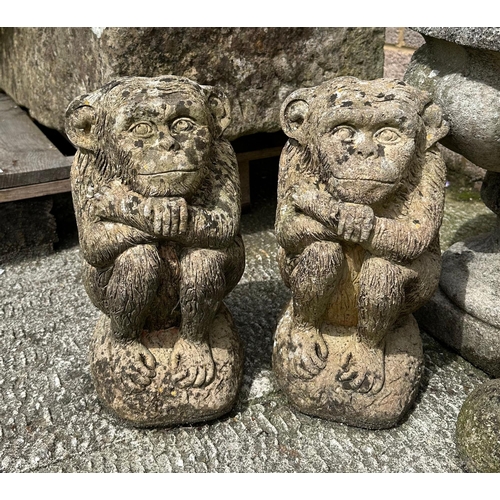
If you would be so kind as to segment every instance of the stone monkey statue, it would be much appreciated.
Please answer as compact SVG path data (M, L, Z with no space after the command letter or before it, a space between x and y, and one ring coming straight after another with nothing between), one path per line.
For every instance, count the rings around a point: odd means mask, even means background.
M244 250L240 232L240 188L236 158L231 146L221 135L231 120L228 99L215 88L200 85L188 79L169 75L155 78L120 78L89 94L78 97L69 106L66 115L68 136L78 149L71 172L73 196L83 261L83 279L86 290L94 305L104 313L96 329L91 355L92 373L100 398L122 418L138 425L174 424L213 418L229 410L234 401L241 378L242 360L240 344L229 313L221 301L237 284L244 270Z
M443 214L445 166L435 143L447 133L448 128L437 105L432 103L428 95L400 81L383 79L365 82L349 77L341 77L315 87L296 90L283 103L281 111L282 126L289 139L281 155L276 223L276 236L281 247L278 260L284 282L292 290L292 300L282 316L276 334L273 363L279 382L293 404L304 412L359 426L374 428L390 427L400 420L416 396L423 362L421 342L417 325L411 313L431 297L437 285L440 271L439 230Z

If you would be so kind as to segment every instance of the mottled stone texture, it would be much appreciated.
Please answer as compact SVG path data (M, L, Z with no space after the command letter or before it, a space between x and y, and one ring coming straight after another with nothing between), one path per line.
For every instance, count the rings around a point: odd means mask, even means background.
M282 127L290 139L281 154L276 222L276 235L281 248L278 259L283 280L292 292L292 299L280 318L275 339L273 366L280 385L294 406L306 413L362 427L383 428L396 425L410 408L417 394L423 367L422 347L418 327L411 314L433 294L438 282L440 270L439 229L443 215L445 166L435 143L449 131L439 108L427 94L397 80L382 79L369 82L343 76L316 87L301 89L291 94L284 102L281 111Z
M496 473L500 472L500 380L491 380L478 387L468 396L461 409L457 421L456 438L458 451L468 470L474 472Z
M448 147L487 171L481 189L482 199L488 208L500 217L500 122L498 118L500 110L500 28L415 28L425 36L426 43L415 53L405 76L406 81L429 92L442 107L444 116L450 125L450 134L441 142ZM500 375L498 347L500 343L500 312L498 291L500 287L500 222L491 233L455 244L443 256L443 270L438 295L419 313L419 321L434 335L458 351L477 366L493 375Z
M443 142L444 145L461 154L478 166L493 171L500 171L500 152L498 111L500 99L500 52L485 50L462 46L445 40L427 37L424 45L415 52L405 75L405 81L417 87L428 91L441 106L445 117L450 124L450 132Z
M163 74L175 74L185 76L204 84L219 86L230 96L233 120L225 135L230 139L256 132L273 132L279 130L279 106L287 94L299 87L316 85L335 76L352 75L366 79L382 77L384 32L383 28L98 28L0 28L0 86L19 104L28 108L32 116L45 125L62 131L64 127L64 111L74 96L91 91L119 76L155 76Z
M121 78L92 93L80 96L71 103L66 114L68 135L78 149L71 172L72 189L83 261L83 282L92 303L104 313L95 329L91 349L91 371L100 399L121 418L136 425L167 425L211 419L229 411L235 402L242 375L242 354L238 335L222 300L237 284L244 270L244 251L240 233L240 191L236 157L229 143L222 135L230 121L229 101L217 88L199 85L188 79L171 75L156 78Z

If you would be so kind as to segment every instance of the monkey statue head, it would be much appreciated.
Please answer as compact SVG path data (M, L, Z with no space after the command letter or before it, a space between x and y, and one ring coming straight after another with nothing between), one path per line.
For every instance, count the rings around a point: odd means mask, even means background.
M448 126L443 120L439 105L433 104L427 92L416 89L401 81L386 79L370 81L361 81L353 77L339 77L312 88L303 88L292 93L284 102L281 109L281 122L284 131L295 145L304 151L311 160L316 162L314 169L330 194L340 201L370 205L374 205L383 201L397 190L407 175L414 175L413 164L425 156L426 151L448 133Z
M154 197L177 196L188 198L194 194L205 178L213 158L214 143L221 140L222 133L230 123L230 112L228 99L219 91L212 87L200 85L186 78L168 75L154 78L136 77L124 77L111 82L95 92L78 97L69 106L66 113L66 128L69 139L80 149L80 154L93 156L100 176L107 180L119 179L141 195Z

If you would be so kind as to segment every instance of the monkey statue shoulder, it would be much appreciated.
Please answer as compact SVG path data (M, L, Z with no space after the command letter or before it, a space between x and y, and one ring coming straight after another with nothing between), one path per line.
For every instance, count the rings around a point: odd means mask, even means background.
M364 82L352 77L339 77L316 87L297 90L286 99L281 108L281 124L289 139L280 158L276 234L279 244L278 262L283 280L292 291L292 298L279 320L274 344L273 367L280 385L292 404L305 413L365 428L386 428L396 425L410 408L416 397L423 368L423 357L420 333L412 313L431 297L438 283L440 271L439 229L443 217L445 166L435 143L449 131L439 108L426 93L399 81L384 79Z
M169 425L207 420L222 415L232 408L241 382L243 358L239 338L223 299L237 284L244 270L244 249L240 233L240 189L236 157L229 143L221 135L231 120L228 99L215 88L200 85L188 79L169 75L155 78L130 77L116 80L90 94L78 97L69 105L66 115L67 135L78 148L71 172L71 181L83 263L83 282L91 301L102 313L93 335L90 357L92 375L100 400L121 419L138 426Z

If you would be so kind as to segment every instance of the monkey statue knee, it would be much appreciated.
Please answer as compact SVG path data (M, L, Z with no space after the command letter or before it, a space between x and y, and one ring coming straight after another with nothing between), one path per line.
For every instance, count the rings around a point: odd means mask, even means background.
M66 128L68 136L78 149L71 171L71 182L83 264L83 281L90 299L102 312L91 341L91 372L100 400L121 419L138 426L174 425L216 418L232 409L241 382L243 361L240 340L223 299L238 282L244 270L244 249L240 234L240 189L236 155L223 133L230 121L229 101L217 88L200 85L186 78L169 75L154 78L128 77L118 79L91 93L75 98L66 111Z
M440 270L439 230L443 215L445 166L435 143L449 131L440 109L426 93L397 80L383 79L365 82L352 77L340 77L315 87L296 90L284 102L281 109L281 125L289 138L280 158L276 234L280 249L278 259L283 280L292 291L292 299L280 317L274 341L273 367L279 383L293 405L305 413L366 428L386 428L398 424L415 400L423 368L423 357L420 333L412 312L431 296L438 282Z

